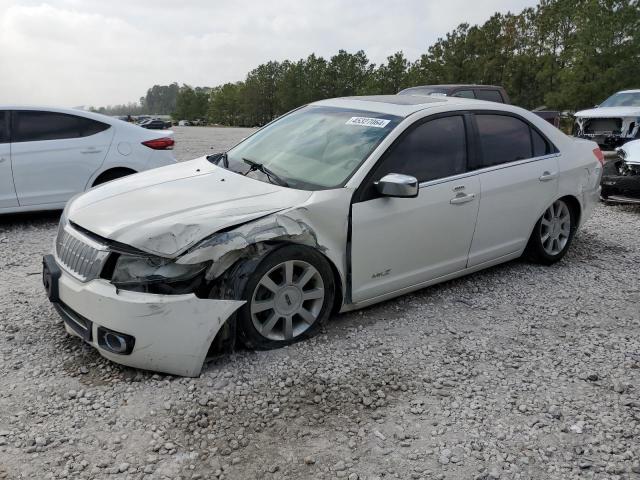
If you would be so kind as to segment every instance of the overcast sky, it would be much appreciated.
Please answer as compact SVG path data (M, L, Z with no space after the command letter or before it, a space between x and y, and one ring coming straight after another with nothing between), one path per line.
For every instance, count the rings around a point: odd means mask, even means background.
M437 39L462 22L482 23L495 12L519 11L538 2L530 0L393 0L281 0L277 1L219 0L58 0L40 1L0 0L0 103L50 104L68 106L91 105L98 106L135 101L153 84L186 83L195 86L213 86L230 81L243 80L248 71L265 61L303 58L312 53L329 57L341 48L351 52L363 49L371 61L379 64L396 51L402 50L410 60L415 60Z

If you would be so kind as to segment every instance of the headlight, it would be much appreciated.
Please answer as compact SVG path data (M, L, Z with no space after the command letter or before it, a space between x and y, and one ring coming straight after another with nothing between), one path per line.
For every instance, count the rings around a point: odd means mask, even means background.
M201 272L208 266L210 262L206 262L195 264L177 264L174 260L151 256L145 257L121 254L117 260L111 280L112 284L121 285L148 284L155 283L183 281L191 279Z

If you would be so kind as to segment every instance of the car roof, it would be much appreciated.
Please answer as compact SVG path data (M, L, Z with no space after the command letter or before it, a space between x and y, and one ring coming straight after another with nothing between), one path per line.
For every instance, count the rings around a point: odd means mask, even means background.
M475 84L434 84L430 85L420 85L409 87L403 90L408 90L424 88L441 88L445 89L462 88L473 88L480 89L484 88L497 89L501 89L504 87L495 85Z
M111 124L115 121L122 122L118 117L113 117L76 108L70 108L53 106L37 105L17 105L5 104L7 105L0 104L0 111L5 110L30 110L62 113L86 117L102 122Z
M640 93L640 89L629 89L627 90L622 90L615 93Z
M447 105L467 105L470 107L483 107L490 106L494 107L498 105L505 110L509 110L508 105L474 99L469 99L456 97L411 95L404 95L380 95L343 97L323 100L310 104L313 105L324 106L366 111L403 117L406 117L416 112L426 109L436 107L441 107Z

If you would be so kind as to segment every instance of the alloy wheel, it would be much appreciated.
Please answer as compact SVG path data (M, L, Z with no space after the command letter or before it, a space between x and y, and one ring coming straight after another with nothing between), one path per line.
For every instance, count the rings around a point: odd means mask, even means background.
M548 255L555 256L562 252L566 246L569 240L571 229L571 215L567 204L562 200L557 200L544 213L541 220L540 239L544 250Z
M262 277L254 290L250 306L251 318L254 326L261 335L268 339L277 341L290 340L302 334L317 321L322 309L325 297L324 285L321 274L313 265L301 260L289 260L275 266Z

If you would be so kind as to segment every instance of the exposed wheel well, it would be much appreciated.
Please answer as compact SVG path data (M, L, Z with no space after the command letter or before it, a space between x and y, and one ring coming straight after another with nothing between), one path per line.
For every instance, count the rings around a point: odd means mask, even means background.
M564 200L568 205L571 210L571 214L575 216L576 220L575 224L576 228L580 224L581 212L581 207L580 203L577 198L571 195L568 195L561 198L561 200Z
M135 170L129 168L123 167L115 167L117 168L112 168L101 173L92 184L92 187L99 185L106 182L132 174L137 173Z

